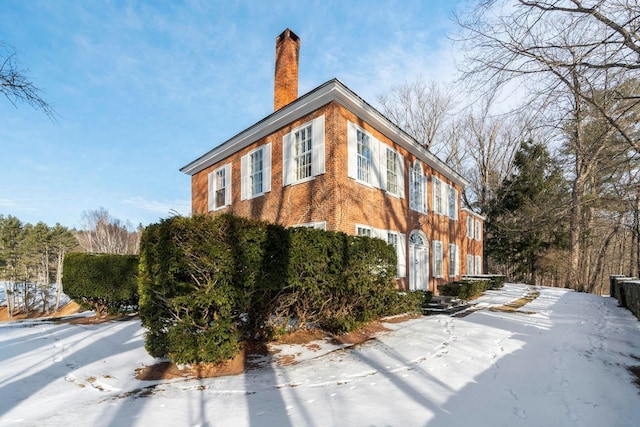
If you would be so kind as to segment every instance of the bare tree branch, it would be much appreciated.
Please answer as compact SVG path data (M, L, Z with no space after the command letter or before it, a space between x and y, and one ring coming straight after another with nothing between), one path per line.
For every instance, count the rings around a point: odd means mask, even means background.
M41 97L41 90L35 86L27 76L28 70L22 69L16 53L14 49L0 43L0 92L8 99L10 103L16 107L20 103L25 103L46 114L55 123L57 114L51 105Z

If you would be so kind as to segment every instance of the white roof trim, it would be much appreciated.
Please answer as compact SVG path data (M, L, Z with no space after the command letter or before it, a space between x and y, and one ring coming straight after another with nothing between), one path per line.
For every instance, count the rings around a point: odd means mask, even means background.
M270 115L180 169L184 174L193 175L239 151L255 142L259 139L269 135L299 118L311 113L332 101L336 101L392 140L409 151L442 175L463 187L467 186L469 182L449 166L427 150L414 139L338 80L333 79L302 96L293 102Z

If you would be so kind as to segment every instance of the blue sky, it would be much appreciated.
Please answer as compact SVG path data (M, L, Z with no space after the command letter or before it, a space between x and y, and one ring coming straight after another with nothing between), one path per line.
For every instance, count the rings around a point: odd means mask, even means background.
M22 221L80 227L82 212L103 207L113 216L136 225L153 223L174 213L190 213L190 178L178 169L272 112L275 39L287 26L301 38L299 95L335 77L376 107L376 97L398 83L421 77L448 80L456 73L448 33L453 30L452 11L463 1L440 0L393 1L144 1L0 0L0 42L13 46L29 76L58 114L57 123L25 104L14 105L0 97L0 214L17 216Z

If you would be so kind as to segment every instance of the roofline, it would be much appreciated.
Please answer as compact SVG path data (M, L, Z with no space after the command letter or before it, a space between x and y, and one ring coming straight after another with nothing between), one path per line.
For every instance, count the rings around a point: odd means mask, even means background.
M307 115L334 100L352 112L386 136L403 147L446 177L464 187L470 183L456 171L426 149L407 133L337 79L332 79L307 93L273 113L181 168L180 171L189 175L193 175L239 151L258 140L272 133L303 116Z
M484 216L476 212L471 209L466 207L463 207L460 209L470 214L483 220L484 221L486 220L486 216Z

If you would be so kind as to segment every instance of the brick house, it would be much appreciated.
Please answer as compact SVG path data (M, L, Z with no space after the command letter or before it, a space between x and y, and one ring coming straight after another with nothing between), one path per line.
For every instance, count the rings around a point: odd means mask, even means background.
M288 28L276 40L276 59L274 93L274 112L182 168L181 171L192 177L192 213L216 215L222 212L260 219L288 226L307 226L381 238L395 246L398 256L399 286L403 288L436 290L436 286L456 279L465 274L480 274L482 266L482 217L460 206L460 195L467 181L337 79L332 79L298 98L298 64L300 39Z

